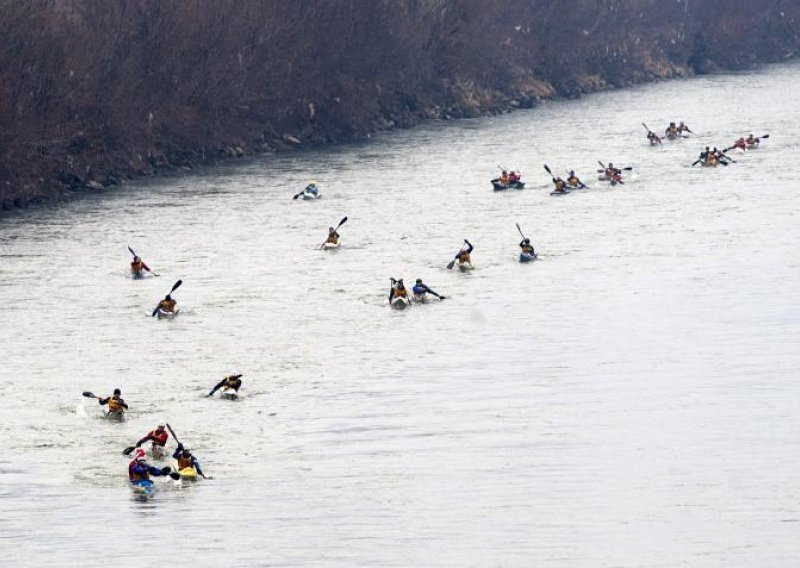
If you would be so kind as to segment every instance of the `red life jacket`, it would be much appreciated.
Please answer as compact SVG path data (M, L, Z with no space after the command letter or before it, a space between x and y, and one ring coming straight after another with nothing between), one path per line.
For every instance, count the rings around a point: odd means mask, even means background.
M157 430L152 430L149 435L154 443L160 446L165 446L168 439L168 433L164 430L160 432Z

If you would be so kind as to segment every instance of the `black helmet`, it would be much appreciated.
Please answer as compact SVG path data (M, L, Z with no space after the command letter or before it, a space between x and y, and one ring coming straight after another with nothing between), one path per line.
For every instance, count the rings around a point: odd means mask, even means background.
M171 300L171 296L172 295L168 294L165 296L165 300Z
M113 392L114 395L121 395L121 390L119 388L115 388Z
M422 282L423 282L421 278L417 278L419 279L416 279L416 284L422 284Z

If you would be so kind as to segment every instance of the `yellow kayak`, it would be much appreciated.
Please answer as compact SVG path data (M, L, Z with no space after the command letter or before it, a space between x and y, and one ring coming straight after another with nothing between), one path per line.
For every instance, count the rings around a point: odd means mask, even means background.
M189 467L182 469L178 472L180 476L181 480L192 481L197 481L197 470L193 467Z

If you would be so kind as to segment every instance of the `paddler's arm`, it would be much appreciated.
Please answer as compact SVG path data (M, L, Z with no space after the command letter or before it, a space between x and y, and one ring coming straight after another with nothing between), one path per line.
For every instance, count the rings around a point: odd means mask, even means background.
M163 473L161 469L154 466L148 466L147 471L150 475L157 476L168 475L164 473Z
M99 398L98 396L98 402L100 405L104 405L108 404L110 397L103 398Z
M180 442L173 453L172 458L177 460L179 456L183 450L183 446Z
M129 408L127 404L122 400L120 400L119 403L123 408L127 410Z
M465 238L465 242L468 246L468 248L465 252L469 253L468 254L472 252L474 249L473 245L467 240Z
M139 447L146 442L153 439L152 433L148 433L148 435L147 435L138 441L135 445L135 447Z
M216 386L214 386L212 390L208 393L207 397L211 397L216 391L224 386L226 379L222 379Z
M192 464L196 470L198 474L199 474L204 478L206 478L206 476L203 472L201 468L198 460L193 455L192 460Z

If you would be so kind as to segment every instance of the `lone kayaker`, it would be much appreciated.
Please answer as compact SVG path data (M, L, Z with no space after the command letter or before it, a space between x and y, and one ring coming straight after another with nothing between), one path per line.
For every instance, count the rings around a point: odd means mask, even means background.
M389 295L389 302L391 303L394 298L404 298L408 299L408 292L405 286L402 278L395 280L393 277L391 280L391 285Z
M178 471L188 468L194 468L198 474L206 478L206 476L203 472L197 459L194 457L189 449L184 447L183 444L179 443L172 457L177 460L178 467Z
M474 249L474 246L466 239L464 239L464 243L467 245L467 249L463 248L458 252L454 259L458 262L459 267L472 266L471 261L471 253Z
M529 238L525 237L519 244L522 253L533 256L536 254L534 248L531 243Z
M139 256L134 256L132 261L130 264L130 269L133 276L138 277L142 277L142 271L146 271L152 273L152 271L144 262Z
M101 406L108 405L108 414L121 414L128 409L128 406L121 397L121 390L117 387L111 396L104 398L98 397L98 402Z
M327 244L338 245L340 236L335 228L329 226L329 231L328 236L325 242Z
M157 309L169 313L174 313L177 302L172 298L170 294L167 294L164 299L160 301Z
M225 377L217 384L216 384L208 394L207 397L213 396L216 391L222 388L223 392L232 390L237 394L242 385L241 378L244 374L234 373Z
M571 170L566 181L570 188L585 188L587 187L576 175L574 170Z
M167 467L159 469L148 464L145 458L145 453L142 449L138 449L136 456L128 465L129 481L135 485L145 486L151 484L150 475L157 476L162 476L169 475L171 468Z
M151 441L153 446L158 447L163 450L168 440L169 435L165 428L165 424L158 424L157 427L142 438L135 444L135 448L139 448L148 441Z
M426 285L423 280L418 278L412 288L413 296L416 301L423 303L427 301L427 294L431 293L430 294L442 300L447 298L439 294Z

